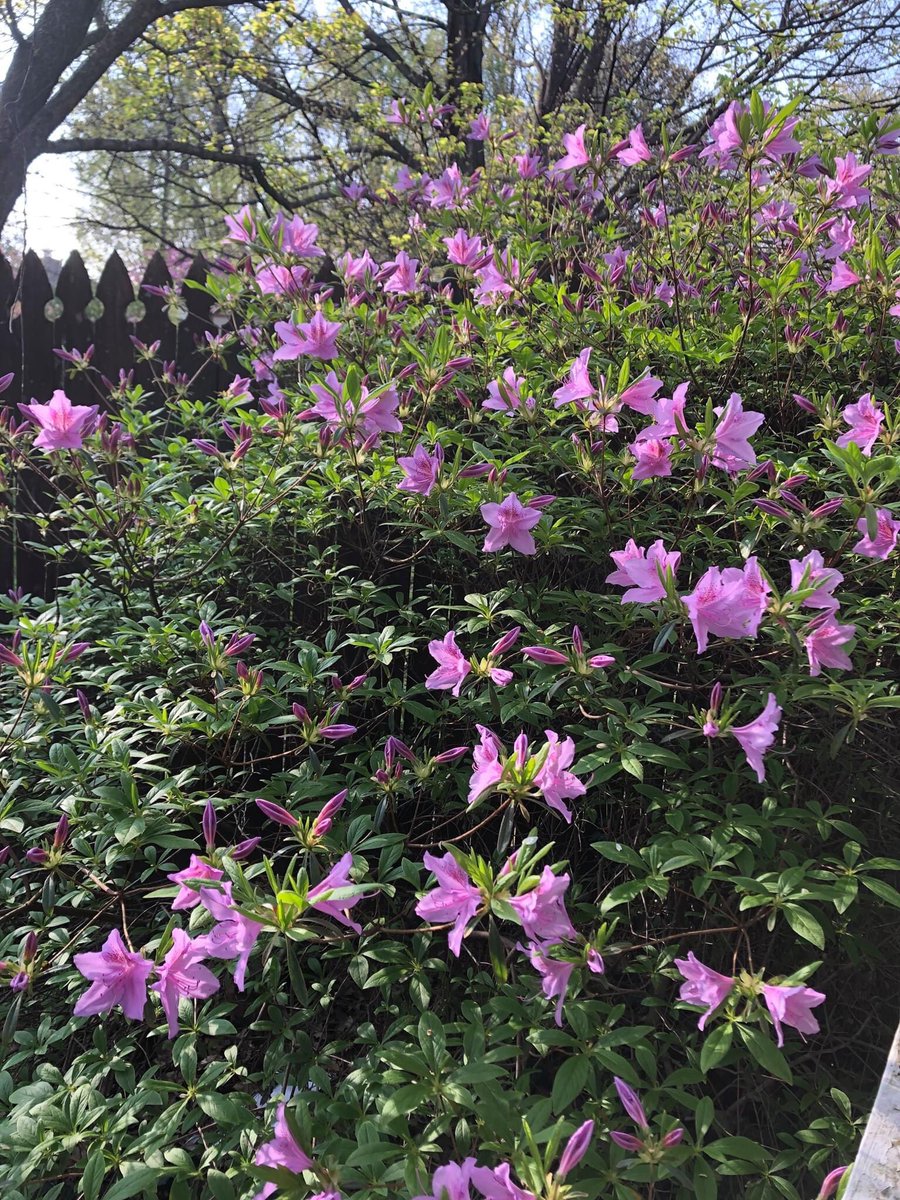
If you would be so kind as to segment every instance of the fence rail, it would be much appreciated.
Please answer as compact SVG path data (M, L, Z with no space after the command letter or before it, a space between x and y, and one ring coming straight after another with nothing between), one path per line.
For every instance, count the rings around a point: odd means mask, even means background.
M137 363L131 335L148 344L160 341L159 357L175 364L176 370L192 375L206 362L193 394L204 399L225 389L235 373L236 364L211 362L199 347L208 332L215 332L211 298L186 282L204 282L210 265L201 254L193 258L182 280L176 284L162 255L157 252L149 260L137 289L119 253L112 252L94 285L79 253L73 252L62 267L54 289L39 256L32 251L25 253L18 271L0 254L0 375L13 374L13 382L0 399L0 404L15 408L19 402L48 401L54 389L63 388L75 404L98 403L97 391L85 374L66 379L66 363L52 352L55 348L84 351L94 345L93 364L108 379L116 381L121 371L135 370L135 381L149 388L153 381L147 364ZM22 472L13 491L0 498L13 507L0 522L0 593L15 585L36 594L50 596L56 584L56 569L23 543L36 538L35 525L28 519L47 499L39 480ZM160 296L146 290L146 286L174 288L179 320L169 318L174 309ZM9 465L0 461L0 472L6 472Z

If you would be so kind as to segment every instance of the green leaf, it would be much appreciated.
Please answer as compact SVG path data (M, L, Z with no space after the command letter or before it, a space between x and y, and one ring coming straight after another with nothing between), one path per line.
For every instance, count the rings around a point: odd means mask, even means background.
M430 1084L408 1084L397 1089L386 1101L382 1110L382 1115L389 1120L412 1112L420 1108L430 1098L432 1090Z
M107 1169L106 1160L102 1148L98 1146L93 1150L88 1158L80 1183L81 1190L85 1200L97 1200Z
M785 905L783 911L786 919L791 928L801 937L810 942L820 949L824 949L825 937L822 927L818 920L805 909L792 905Z
M882 900L896 907L900 908L900 893L890 885L879 879L868 876L862 876L862 882L865 887L872 892Z
M554 1113L567 1111L586 1086L592 1073L590 1061L586 1055L580 1053L567 1059L556 1074L553 1085L551 1100Z
M706 1074L723 1060L732 1046L734 1026L730 1021L715 1026L707 1036L702 1047L700 1057L700 1069Z
M769 1153L765 1148L748 1138L741 1136L728 1136L709 1143L705 1147L705 1153L710 1157L719 1162L725 1162L730 1159L736 1158L755 1163L764 1163L769 1157Z
M234 1200L235 1196L234 1186L228 1176L216 1169L210 1168L206 1176L206 1182L215 1200Z
M247 1115L246 1109L235 1100L227 1096L212 1092L202 1092L197 1094L196 1099L198 1105L204 1113L216 1121L229 1125L243 1125Z
M104 1194L103 1200L126 1200L145 1191L151 1192L155 1196L157 1183L161 1177L169 1172L165 1169L141 1165L122 1164L122 1168L133 1167Z
M756 1029L740 1025L739 1030L741 1038L753 1057L762 1068L787 1083L793 1083L793 1078L789 1065L781 1052L770 1038Z

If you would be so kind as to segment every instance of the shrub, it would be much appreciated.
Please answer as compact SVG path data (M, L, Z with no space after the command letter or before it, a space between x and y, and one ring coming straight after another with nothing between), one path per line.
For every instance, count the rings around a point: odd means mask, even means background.
M231 324L208 341L207 373L239 358L241 373L211 401L139 346L152 386L107 386L83 357L71 370L97 384L103 412L56 394L3 419L7 485L45 489L36 544L62 565L64 583L47 599L11 590L3 601L2 742L5 1059L0 1081L5 1198L306 1196L489 1197L801 1197L852 1157L892 1031L898 892L890 885L897 722L896 457L896 128L869 116L839 150L804 159L794 106L774 112L755 97L717 120L703 148L566 135L562 164L549 172L521 141L494 133L486 171L468 179L453 167L378 202L408 206L410 237L387 264L348 252L323 284L314 225L242 211L206 288Z

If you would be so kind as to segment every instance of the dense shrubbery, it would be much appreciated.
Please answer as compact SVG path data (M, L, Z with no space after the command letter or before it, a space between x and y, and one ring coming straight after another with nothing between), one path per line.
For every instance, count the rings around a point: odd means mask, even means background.
M102 417L46 396L4 422L5 471L46 487L45 550L74 565L48 601L12 592L3 601L2 742L5 1064L0 1076L3 1197L227 1199L262 1194L425 1197L813 1197L828 1172L852 1159L892 1031L898 894L891 885L897 720L896 494L897 132L872 116L837 154L803 155L795 115L754 102L721 117L704 147L593 144L581 129L552 173L519 141L490 132L486 171L399 182L410 211L409 241L386 266L357 251L338 260L339 284L316 284L316 228L246 212L231 221L231 260L207 284L232 326L209 343L211 361L238 351L245 374L211 404L142 348L158 385L148 394L125 380L104 395Z

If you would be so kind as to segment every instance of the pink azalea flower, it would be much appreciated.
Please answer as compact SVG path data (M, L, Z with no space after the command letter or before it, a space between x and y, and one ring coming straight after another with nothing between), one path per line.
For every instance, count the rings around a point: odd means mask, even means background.
M448 937L449 948L455 956L459 957L466 926L482 905L482 894L449 852L440 859L426 852L423 857L424 866L435 875L438 886L419 900L414 911L423 920L440 923L453 921L454 925Z
M564 157L556 162L554 170L558 172L572 170L589 164L590 158L585 145L585 134L586 124L581 124L573 134L565 134L562 139L565 152Z
M782 713L781 707L777 704L774 694L769 693L765 707L761 714L751 722L741 727L732 726L730 731L739 742L745 754L748 763L755 772L760 783L765 781L764 753L773 745Z
M761 578L755 557L746 563L744 569L728 568L722 571L715 567L710 567L697 583L693 592L682 598L692 624L697 641L697 653L704 653L707 647L709 634L732 638L755 637L767 603L766 594L768 586Z
M63 390L55 390L49 403L45 405L34 401L30 404L20 404L19 408L41 431L34 440L34 447L47 451L70 449L80 449L83 445L83 438L92 431L100 406L74 406Z
M399 490L404 490L428 496L436 484L444 457L443 450L439 443L435 445L433 456L429 454L425 446L420 443L414 450L412 456L398 456L396 460L398 465L403 470L405 478L397 485Z
M419 290L421 285L418 275L419 260L410 257L406 252L401 250L397 253L396 257L383 265L382 269L395 268L389 277L384 281L383 290L387 293L394 293L400 295L410 295Z
M142 1018L147 997L147 980L155 965L140 954L127 949L118 930L114 929L109 934L100 952L81 953L74 956L73 963L78 970L92 985L80 996L73 1009L74 1016L88 1016L110 1011L119 1004L128 1019L138 1020Z
M511 411L521 407L523 401L521 390L525 382L524 378L517 377L513 367L508 367L504 372L501 380L495 380L488 384L488 398L483 401L482 407L489 410L500 411ZM533 407L534 403L533 399L529 399L526 403L528 407Z
M829 237L830 245L821 252L822 257L827 260L835 260L854 248L856 242L855 231L855 222L849 216L843 216L838 219L834 219L829 225L827 232Z
M500 254L500 266L493 260L480 269L476 271L477 286L474 292L475 301L482 306L489 306L513 294L513 283L518 280L520 272L518 260L511 256L507 249Z
M655 397L663 386L663 381L653 376L645 376L626 387L619 397L620 404L644 415L649 415L653 413L656 405ZM682 385L686 390L687 385Z
M558 998L555 1014L555 1024L562 1026L562 1011L568 986L574 967L573 963L559 961L546 956L549 947L531 943L526 949L531 963L542 977L542 992L547 999Z
M796 1029L802 1034L814 1034L819 1032L820 1027L810 1010L823 1003L826 999L826 995L804 986L785 986L763 985L762 990L764 1000L772 1018L776 1032L778 1048L782 1047L784 1042L782 1025L787 1025Z
M302 354L322 360L330 360L339 356L336 339L342 328L341 322L329 322L320 311L317 311L310 322L297 326L287 322L276 322L275 331L283 344L274 352L273 361L295 360Z
M590 357L592 352L591 348L583 349L570 366L568 381L553 392L554 405L557 409L565 404L582 400L590 399L597 395L597 390L590 381L588 371Z
M632 479L636 481L657 477L667 477L672 475L671 447L668 441L641 436L628 447L637 462L632 470Z
M253 214L249 205L244 205L235 215L226 215L224 219L228 232L228 238L237 242L246 243L252 242L257 236L257 228Z
M500 761L499 757L502 746L496 736L486 726L476 725L480 736L480 744L473 749L474 769L469 781L469 789L467 801L469 807L500 782L503 774L503 765Z
M741 469L754 466L757 461L755 452L747 439L757 430L764 420L763 414L751 411L744 412L740 394L732 393L726 405L713 409L720 419L714 431L715 446L712 459L713 464L733 474Z
M432 1191L430 1195L417 1197L413 1200L472 1200L469 1187L476 1161L473 1157L469 1157L461 1164L449 1163L436 1169L432 1178Z
M568 874L555 876L549 866L545 866L538 884L533 890L523 895L510 897L508 902L518 916L527 937L531 942L558 943L561 939L577 937L565 908L564 896L571 880Z
M534 1194L519 1187L510 1179L511 1169L509 1163L503 1163L492 1169L477 1166L472 1170L471 1182L486 1200L537 1200Z
M606 582L628 587L620 603L636 603L649 604L666 598L665 578L667 569L671 569L673 577L680 563L681 553L677 551L666 551L663 541L659 539L648 548L639 546L630 538L623 551L611 552L610 556L618 568L606 577Z
M485 252L482 240L479 235L469 236L463 228L458 228L452 237L446 237L441 239L447 247L449 261L455 265L470 268L483 257Z
M360 901L367 898L370 893L361 893L348 897L333 899L328 898L328 894L333 891L346 888L354 884L350 876L350 870L352 866L352 855L349 851L334 865L324 879L308 891L307 900L310 905L360 934L363 927L348 916L348 911Z
M844 577L842 573L834 569L825 567L822 554L816 550L811 550L802 560L790 560L791 580L791 591L797 590L806 575L806 586L816 588L802 603L805 607L836 611L840 603L833 594L834 588L843 582Z
M839 437L836 442L839 447L846 448L851 443L857 445L865 456L870 456L875 442L879 436L884 417L882 410L873 402L871 394L866 393L856 403L847 405L842 412L842 418L851 428Z
M876 559L885 560L896 549L900 527L900 521L894 518L888 509L880 508L876 510L877 529L875 539L870 538L868 531L868 522L864 516L859 519L856 526L862 537L852 548L853 552L862 556Z
M274 1138L260 1147L254 1158L256 1166L275 1168L284 1168L298 1175L313 1166L313 1162L296 1142L287 1123L285 1115L285 1103L278 1106L274 1130ZM253 1200L265 1200L278 1190L274 1182L266 1182Z
M319 233L317 224L304 222L298 214L288 218L284 213L278 213L272 222L271 229L273 236L284 252L299 257L324 257L325 251L316 244Z
M641 431L639 438L668 438L679 434L679 424L685 428L684 410L689 383L685 381L674 390L672 397L662 397L650 401L638 410L652 418L653 423Z
M730 993L736 981L731 977L727 977L701 963L691 951L686 959L675 959L675 965L686 981L680 987L679 998L689 1004L706 1005L706 1010L699 1019L698 1028L703 1031L708 1018Z
M562 743L555 732L547 730L545 735L549 744L549 749L543 765L536 775L534 780L548 806L561 814L568 824L572 822L572 811L565 805L564 801L585 794L586 788L567 768L571 766L574 760L575 748L573 738L567 737Z
M810 665L810 675L814 677L819 675L823 666L835 669L852 669L852 662L848 654L840 648L852 639L855 633L855 624L842 625L836 622L833 614L829 613L824 618L819 618L812 624L804 642Z
M860 283L860 278L842 259L838 258L834 261L831 278L824 288L826 293L835 293Z
M873 169L870 164L859 164L853 151L844 156L835 158L835 176L825 181L826 196L835 199L837 208L845 209L868 204L870 195L869 189L861 186L862 180L866 179Z
M652 155L643 134L642 126L639 122L629 133L627 141L627 147L617 151L616 156L621 163L628 166L633 166L643 162L651 161Z
M530 555L536 553L536 545L533 537L529 531L540 521L541 510L523 505L515 493L511 493L499 503L485 503L480 506L480 512L490 528L483 545L483 551L490 552L501 551L506 545L523 554Z
M439 664L438 668L427 677L424 685L431 690L452 689L452 693L455 697L459 696L462 684L471 671L471 664L456 645L456 632L451 630L445 634L443 640L431 640L428 646L429 652Z
M367 439L377 434L388 433L398 433L402 431L402 424L396 415L396 411L399 406L399 397L393 384L375 396L369 397L367 389L363 388L363 398L359 409L364 437Z
M377 264L366 249L360 257L354 258L348 251L337 260L335 265L339 275L347 282L365 284L367 275L370 279L378 270Z
M169 874L167 878L173 882L181 885L178 893L171 906L174 911L193 908L200 903L199 890L186 886L188 880L218 880L222 878L224 873L196 855L191 853L188 867L179 872Z
M178 1001L180 997L204 999L212 995L219 987L219 980L201 963L205 953L184 931L177 927L172 930L173 944L159 969L159 979L150 988L159 993L168 1024L168 1036L171 1040L178 1034Z
M200 901L217 923L210 932L193 940L198 952L208 957L237 960L234 977L239 992L244 990L247 963L263 926L238 912L234 906L231 883L225 883L221 890L201 889Z
M488 113L481 111L470 123L469 132L467 136L468 140L484 142L490 137L490 118Z

